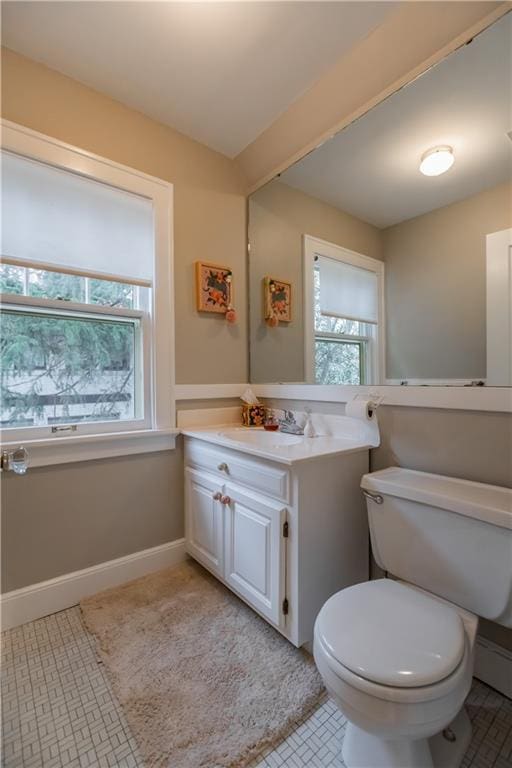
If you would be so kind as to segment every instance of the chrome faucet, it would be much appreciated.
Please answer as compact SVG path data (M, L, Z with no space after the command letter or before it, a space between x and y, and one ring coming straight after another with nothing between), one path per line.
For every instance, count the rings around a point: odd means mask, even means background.
M296 434L297 435L302 435L304 431L303 428L298 425L295 419L293 412L288 410L284 410L284 419L279 420L280 431L284 433Z

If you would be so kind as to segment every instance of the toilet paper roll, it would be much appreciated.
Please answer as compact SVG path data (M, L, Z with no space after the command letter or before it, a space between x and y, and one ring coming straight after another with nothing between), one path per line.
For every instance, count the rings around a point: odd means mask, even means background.
M370 400L360 399L354 399L354 400L347 402L345 409L345 415L350 417L359 419L365 421L369 421L373 420L375 411L375 405Z

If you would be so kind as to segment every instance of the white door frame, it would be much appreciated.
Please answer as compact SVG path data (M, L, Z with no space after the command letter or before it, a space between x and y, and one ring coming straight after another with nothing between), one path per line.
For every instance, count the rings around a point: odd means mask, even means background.
M487 360L486 381L489 386L512 386L512 228L499 231L486 236L486 350Z
M385 266L383 262L321 239L305 234L303 238L304 332L304 361L305 383L310 384L315 384L315 336L314 313L314 262L315 256L324 256L350 264L376 273L378 280L378 325L376 331L376 355L372 363L372 381L368 383L372 385L384 383L385 379L385 309L384 282Z

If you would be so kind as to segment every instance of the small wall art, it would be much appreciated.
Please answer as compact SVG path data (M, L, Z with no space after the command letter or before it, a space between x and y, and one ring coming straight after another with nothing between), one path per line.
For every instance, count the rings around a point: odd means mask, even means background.
M234 319L232 270L228 267L202 262L196 262L196 301L198 311L222 314L226 315L226 319L232 323Z
M265 319L269 325L275 326L280 322L291 322L291 283L267 276L263 279L264 289L264 305Z

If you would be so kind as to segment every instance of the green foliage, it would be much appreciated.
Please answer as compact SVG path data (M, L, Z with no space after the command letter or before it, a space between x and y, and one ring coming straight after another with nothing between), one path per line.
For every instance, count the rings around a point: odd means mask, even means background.
M108 306L113 306L132 307L134 303L134 287L126 284L110 282L103 280L90 279L90 301L96 304Z
M334 384L357 385L361 383L361 348L359 344L320 340L318 338L315 345L315 382L322 384Z
M27 312L8 310L2 312L0 331L0 348L1 360L0 389L2 419L14 423L43 417L47 405L44 398L51 395L55 404L54 413L65 416L70 414L69 403L87 402L90 415L98 418L112 416L117 405L116 398L132 399L133 381L134 323L128 322L37 313L27 308ZM56 273L31 270L30 295L76 301L84 301L84 278ZM103 304L114 304L120 300L119 284L102 281L91 281L99 284L94 286ZM20 293L17 274L10 271L17 269L3 264L0 277L3 292Z
M86 278L79 276L37 269L28 269L3 263L0 267L0 293L20 295L24 293L24 282L25 272L28 272L28 296L39 297L84 303L86 299ZM131 285L105 280L89 278L89 303L106 306L133 307L135 288Z
M3 264L0 267L0 292L5 293L19 295L23 294L24 286L24 270L21 268L9 265Z
M77 276L39 270L29 270L29 295L35 297L42 297L52 299L58 299L79 302L83 302L85 297L84 293L84 282L83 278Z
M315 345L315 382L321 384L334 384L357 385L363 383L361 377L361 359L362 349L359 344L325 339L317 339ZM361 327L359 322L341 318L325 316L321 314L320 303L320 275L317 268L314 272L314 300L315 330L320 333L352 335L361 335Z

